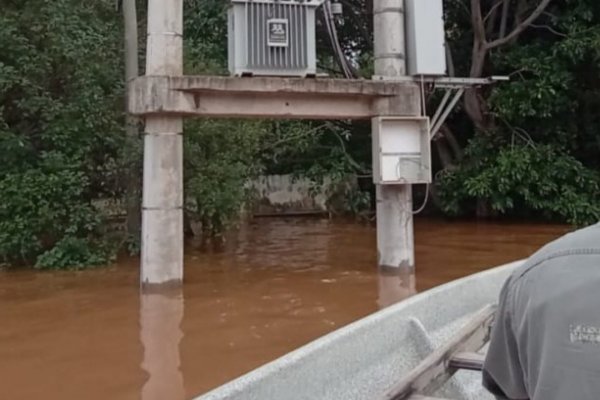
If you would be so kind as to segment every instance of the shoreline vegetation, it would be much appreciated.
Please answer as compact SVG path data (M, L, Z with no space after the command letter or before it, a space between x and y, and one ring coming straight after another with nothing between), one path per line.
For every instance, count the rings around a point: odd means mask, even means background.
M121 252L135 254L139 249L139 218L116 218L99 203L123 201L127 212L139 201L142 146L141 135L126 134L127 125L124 110L124 34L122 10L111 0L100 0L89 4L74 0L33 0L4 4L0 19L0 255L0 266L33 266L40 269L76 269L109 264ZM450 0L445 1L450 73L456 76L510 75L511 81L469 93L452 114L432 145L435 179L426 213L444 217L544 221L583 226L600 220L600 5L596 0L550 1L533 22L527 19L538 10L523 0L509 1L505 11L492 0L473 1L470 8ZM304 194L324 206L327 215L371 220L374 207L374 188L371 181L371 143L369 122L194 120L185 123L185 213L189 231L217 241L256 205L257 193L246 184L263 176L290 176L307 184ZM223 0L185 0L185 69L187 74L227 74L227 24ZM358 77L369 78L372 74L372 29L371 0L349 0L338 32L341 43ZM319 70L332 76L342 76L320 18L317 26ZM144 66L146 1L137 2L140 65ZM428 109L434 109L441 94L432 91L428 98ZM423 202L425 187L415 188L415 206Z

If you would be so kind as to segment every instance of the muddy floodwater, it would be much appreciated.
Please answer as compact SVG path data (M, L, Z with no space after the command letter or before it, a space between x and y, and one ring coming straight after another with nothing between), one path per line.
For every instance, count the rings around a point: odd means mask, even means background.
M373 226L316 219L258 219L242 230L222 254L187 251L185 285L182 293L140 296L138 290L138 259L124 260L114 267L82 272L45 273L21 270L0 272L0 399L91 400L110 399L175 400L191 398L255 368L314 339L415 293L473 273L527 256L544 244L568 231L568 227L551 225L493 224L419 220L415 222L417 276L377 273L375 231Z

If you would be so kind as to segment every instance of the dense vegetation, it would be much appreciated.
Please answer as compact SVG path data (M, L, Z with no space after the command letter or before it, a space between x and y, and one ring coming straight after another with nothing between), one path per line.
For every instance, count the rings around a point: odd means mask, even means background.
M114 220L107 205L124 200L131 171L139 174L140 138L126 138L124 112L124 70L122 15L114 0L29 0L23 2L0 0L0 220L0 265L32 264L45 269L106 264L121 249L135 250L137 235L118 218ZM497 216L539 218L582 224L600 220L600 70L600 4L594 0L445 0L451 73L461 76L511 75L512 82L469 92L434 142L436 171L432 209L453 216ZM186 122L185 153L186 218L190 225L200 225L206 238L218 236L238 219L242 207L251 197L244 183L260 173L291 173L310 177L317 185L326 175L341 183L352 177L369 177L370 171L369 123L326 122L222 121L199 120ZM226 57L225 1L219 0L185 0L186 73L225 73ZM343 49L354 57L353 74L368 78L372 73L372 0L345 0L344 23L338 27ZM371 206L373 186L342 185L339 206L356 214ZM319 25L319 67L333 75L340 75L329 41ZM145 1L138 1L140 38L144 38ZM440 93L429 94L428 108L434 108ZM140 40L140 62L143 66L144 43Z
M34 263L40 267L56 267L105 263L111 255L108 234L103 216L92 203L94 199L118 197L122 191L120 179L123 156L120 152L124 141L122 126L123 90L120 21L111 2L78 2L66 0L46 1L35 0L23 2L3 1L0 16L0 168L0 263Z
M494 10L491 2L482 2L482 14L489 17L482 24L481 36L486 38L488 43L505 43L490 49L480 70L473 59L469 65L456 65L457 74L476 76L482 73L511 75L511 83L496 86L493 90L474 94L476 107L470 106L467 96L464 115L459 111L445 132L449 135L455 130L460 146L441 172L437 184L442 209L451 214L510 215L546 218L582 224L600 220L600 184L598 170L600 166L599 98L600 3L591 0L552 1L529 28L511 39L508 35L530 14L539 1L504 1L510 5L506 19L498 6ZM450 2L458 8L449 8L450 12L456 12L451 44L455 60L466 58L467 43L477 42L477 34L457 28L467 25L469 16L462 12L458 2ZM465 127L463 119L471 123ZM481 43L474 43L474 50Z

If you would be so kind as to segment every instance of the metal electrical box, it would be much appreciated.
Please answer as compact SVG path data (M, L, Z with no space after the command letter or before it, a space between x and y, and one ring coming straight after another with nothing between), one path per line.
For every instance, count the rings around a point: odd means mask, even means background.
M430 129L428 117L377 117L372 119L373 145L373 173L374 183L379 185L394 184L419 184L432 182Z
M230 73L235 76L253 75L272 76L311 76L316 74L316 56L315 17L316 9L322 4L324 0L231 0L228 15L229 65Z
M407 67L409 75L416 76L441 76L446 75L447 69L446 60L444 14L443 7L443 0L405 0L406 49L407 51Z

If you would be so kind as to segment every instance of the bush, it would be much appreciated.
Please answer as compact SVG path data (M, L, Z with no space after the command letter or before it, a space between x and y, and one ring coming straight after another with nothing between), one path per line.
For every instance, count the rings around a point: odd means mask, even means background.
M262 165L259 159L262 138L268 133L268 124L260 122L246 122L199 120L186 123L185 146L185 176L186 214L189 220L202 226L202 233L207 237L219 236L237 220L250 195L247 186L248 181L260 173Z
M101 241L96 243L86 238L81 238L66 236L50 250L38 257L35 267L39 269L78 269L96 266L106 265L115 260L114 248Z
M467 155L471 161L467 160L454 170L444 172L437 183L438 193L445 212L451 215L459 215L472 212L468 207L478 200L483 201L495 212L506 215L525 216L532 213L547 218L582 225L597 222L600 218L600 174L589 169L573 157L549 145L516 145L493 150L474 141L470 144ZM485 156L480 153L484 151L489 152Z
M113 1L80 2L75 0L31 1L5 3L0 14L0 164L0 263L15 264L34 264L41 268L80 267L105 263L113 253L106 244L106 228L101 212L92 206L92 199L120 196L123 158L123 94L120 16L115 9Z
M101 240L100 229L102 220L98 211L88 203L82 202L82 197L89 184L83 173L70 170L50 171L31 169L22 173L10 174L0 180L0 260L7 264L34 263L40 268L51 267L76 267L101 264L110 257L110 252L98 245Z

